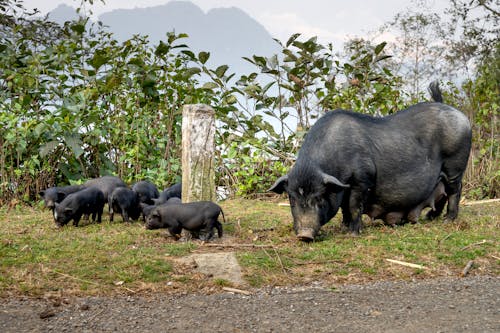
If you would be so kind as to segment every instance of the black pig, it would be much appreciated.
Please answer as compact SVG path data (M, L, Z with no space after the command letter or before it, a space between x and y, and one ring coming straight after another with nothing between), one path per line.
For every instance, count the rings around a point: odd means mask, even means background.
M470 152L472 132L467 116L450 106L435 101L417 104L391 115L379 118L343 110L329 111L310 128L300 149L296 163L288 174L278 179L270 190L279 193L288 192L295 231L299 240L312 241L322 226L335 216L339 208L342 208L343 222L353 234L359 234L362 214L372 210L395 213L390 219L396 221L407 213L419 214L421 205L426 205L430 198L436 197L435 208L427 216L431 218L439 216L448 201L446 219L453 220L457 217L463 177ZM437 84L430 87L434 100L443 101ZM445 196L434 192L442 174L445 176L443 181Z
M118 187L126 187L126 185L119 177L113 176L105 176L97 178L91 179L83 183L84 187L93 187L97 188L103 192L106 202L109 202L109 198L114 189Z
M73 220L73 225L77 227L82 215L88 215L92 214L92 220L95 221L97 215L97 222L100 223L104 205L105 204L104 195L101 190L93 187L90 187L68 195L61 203L55 203L54 217L56 225L60 227L65 225L71 220Z
M219 215L222 214L224 220L224 215L220 206L210 201L200 201L196 202L169 205L165 204L157 206L151 211L146 220L146 229L150 229L167 228L172 235L178 238L183 228L186 229L193 235L199 235L200 240L210 240L213 236L213 229L216 228L218 233L219 239L223 234L222 225L218 220Z
M66 196L70 194L78 191L84 188L84 185L71 185L69 186L55 187L51 187L39 192L39 196L40 195L44 201L45 207L50 208L53 212L55 207L55 203L60 203Z
M154 205L149 205L144 203L140 203L140 206L141 208L144 221L146 221L147 216L152 212L154 208L160 206L160 205ZM182 203L181 199L180 199L176 197L173 197L169 199L165 203L161 204L162 205L169 205L180 204Z
M138 193L126 187L118 187L113 190L110 196L108 201L110 216L110 221L113 221L114 213L120 213L124 222L128 222L130 217L133 220L137 220L141 214L140 199Z
M163 204L163 203L167 202L170 198L175 197L179 198L180 199L182 198L181 193L182 195L182 183L177 183L162 191L157 199L153 199L154 203L157 205Z
M152 183L148 181L139 181L133 185L132 190L136 192L139 196L139 199L141 203L145 203L149 205L155 204L154 203L152 199L155 199L159 197L159 192L155 185Z

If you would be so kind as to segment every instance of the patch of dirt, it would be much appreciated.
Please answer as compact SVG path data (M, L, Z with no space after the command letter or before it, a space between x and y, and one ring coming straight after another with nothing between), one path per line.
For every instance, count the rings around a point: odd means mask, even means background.
M89 297L80 298L42 299L15 297L0 300L0 331L4 333L13 332L103 332L111 331L130 332L350 332L500 332L500 277L472 276L464 278L447 278L410 282L380 282L368 284L339 286L336 290L328 289L319 282L301 287L270 287L252 290L250 295L226 292L209 295L187 293L179 295L156 294L137 296Z

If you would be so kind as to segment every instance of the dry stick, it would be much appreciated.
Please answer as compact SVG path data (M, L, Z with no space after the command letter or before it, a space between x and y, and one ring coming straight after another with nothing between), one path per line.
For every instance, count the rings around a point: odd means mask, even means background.
M409 267L421 269L429 269L426 267L421 265L405 262L397 260L389 259L385 259L388 261L392 263L393 263Z
M487 240L483 240L481 241L476 243L470 244L462 248L461 247L461 251L463 251L472 247L484 244L488 242Z
M48 269L51 271L58 274L63 276L66 277L83 282L88 283L99 286L101 286L101 284L97 283L92 281L86 280L79 278L63 273L54 270ZM133 293L135 293L137 292L133 290L124 286L119 286Z
M287 274L287 272L278 253L276 249L276 248L273 247L273 249L278 259L280 265L282 269L283 273Z
M274 245L267 245L249 244L203 244L203 246L212 247L224 247L243 248L274 248Z
M464 277L467 275L473 266L473 260L470 260L466 265L462 272L461 276Z
M228 287L223 287L222 289L225 291L237 293L249 296L250 294L251 296L251 292L239 289Z
M442 239L438 241L438 246L440 246L442 242L451 237L452 235L452 233L451 233L447 235Z
M466 206L473 205L484 204L491 203L500 202L500 198L496 198L498 199L490 199L475 201L467 201L462 204Z
M321 261L315 261L303 262L299 262L293 261L293 264L296 265L317 265L333 263L343 264L343 262L339 260L325 260Z
M490 254L491 257L497 260L500 260L500 257Z

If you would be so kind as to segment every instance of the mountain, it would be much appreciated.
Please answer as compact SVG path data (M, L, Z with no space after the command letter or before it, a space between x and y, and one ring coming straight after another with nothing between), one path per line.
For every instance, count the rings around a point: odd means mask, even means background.
M267 56L277 53L279 49L277 44L263 26L243 11L235 7L213 9L205 13L197 6L187 1L172 1L163 5L145 8L123 9L117 9L101 14L99 19L114 35L117 40L122 41L131 38L134 34L147 35L152 44L156 44L159 40L166 39L166 32L186 33L190 37L182 41L195 52L204 51L210 52L209 66L214 67L225 64L229 65L229 72L235 72L241 74L256 70L253 66L241 58L254 55ZM50 18L60 18L67 14L70 19L69 6L61 5L49 14ZM73 8L73 17L77 16Z
M50 12L48 14L49 19L54 22L58 23L62 25L66 21L75 20L78 18L78 14L76 13L76 9L72 7L65 4L60 4L60 5Z

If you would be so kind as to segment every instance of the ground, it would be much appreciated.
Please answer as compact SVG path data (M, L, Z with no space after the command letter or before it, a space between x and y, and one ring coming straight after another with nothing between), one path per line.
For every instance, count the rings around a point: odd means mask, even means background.
M348 285L325 289L319 283L301 287L269 287L250 291L249 295L227 292L208 295L194 294L167 295L163 294L128 296L38 299L18 297L0 300L0 332L12 332L224 332L436 332L500 332L500 277L475 276L463 278L446 278L409 282L381 282L359 285Z
M499 215L498 205L465 207L459 221L453 224L425 223L397 228L371 226L359 239L342 233L332 224L318 243L298 243L291 233L291 229L277 213L290 215L288 210L270 209L268 202L261 210L245 204L229 202L224 207L233 227L221 238L209 243L181 243L164 236L161 232L146 233L139 224L106 223L60 230L53 227L50 214L36 210L3 215L0 263L0 283L3 287L0 299L0 332L308 332L500 332ZM157 271L153 269L150 275L133 276L133 264L142 262L157 263L159 278L151 282ZM388 258L424 265L419 268L388 262ZM473 263L469 272L463 273L465 264Z

